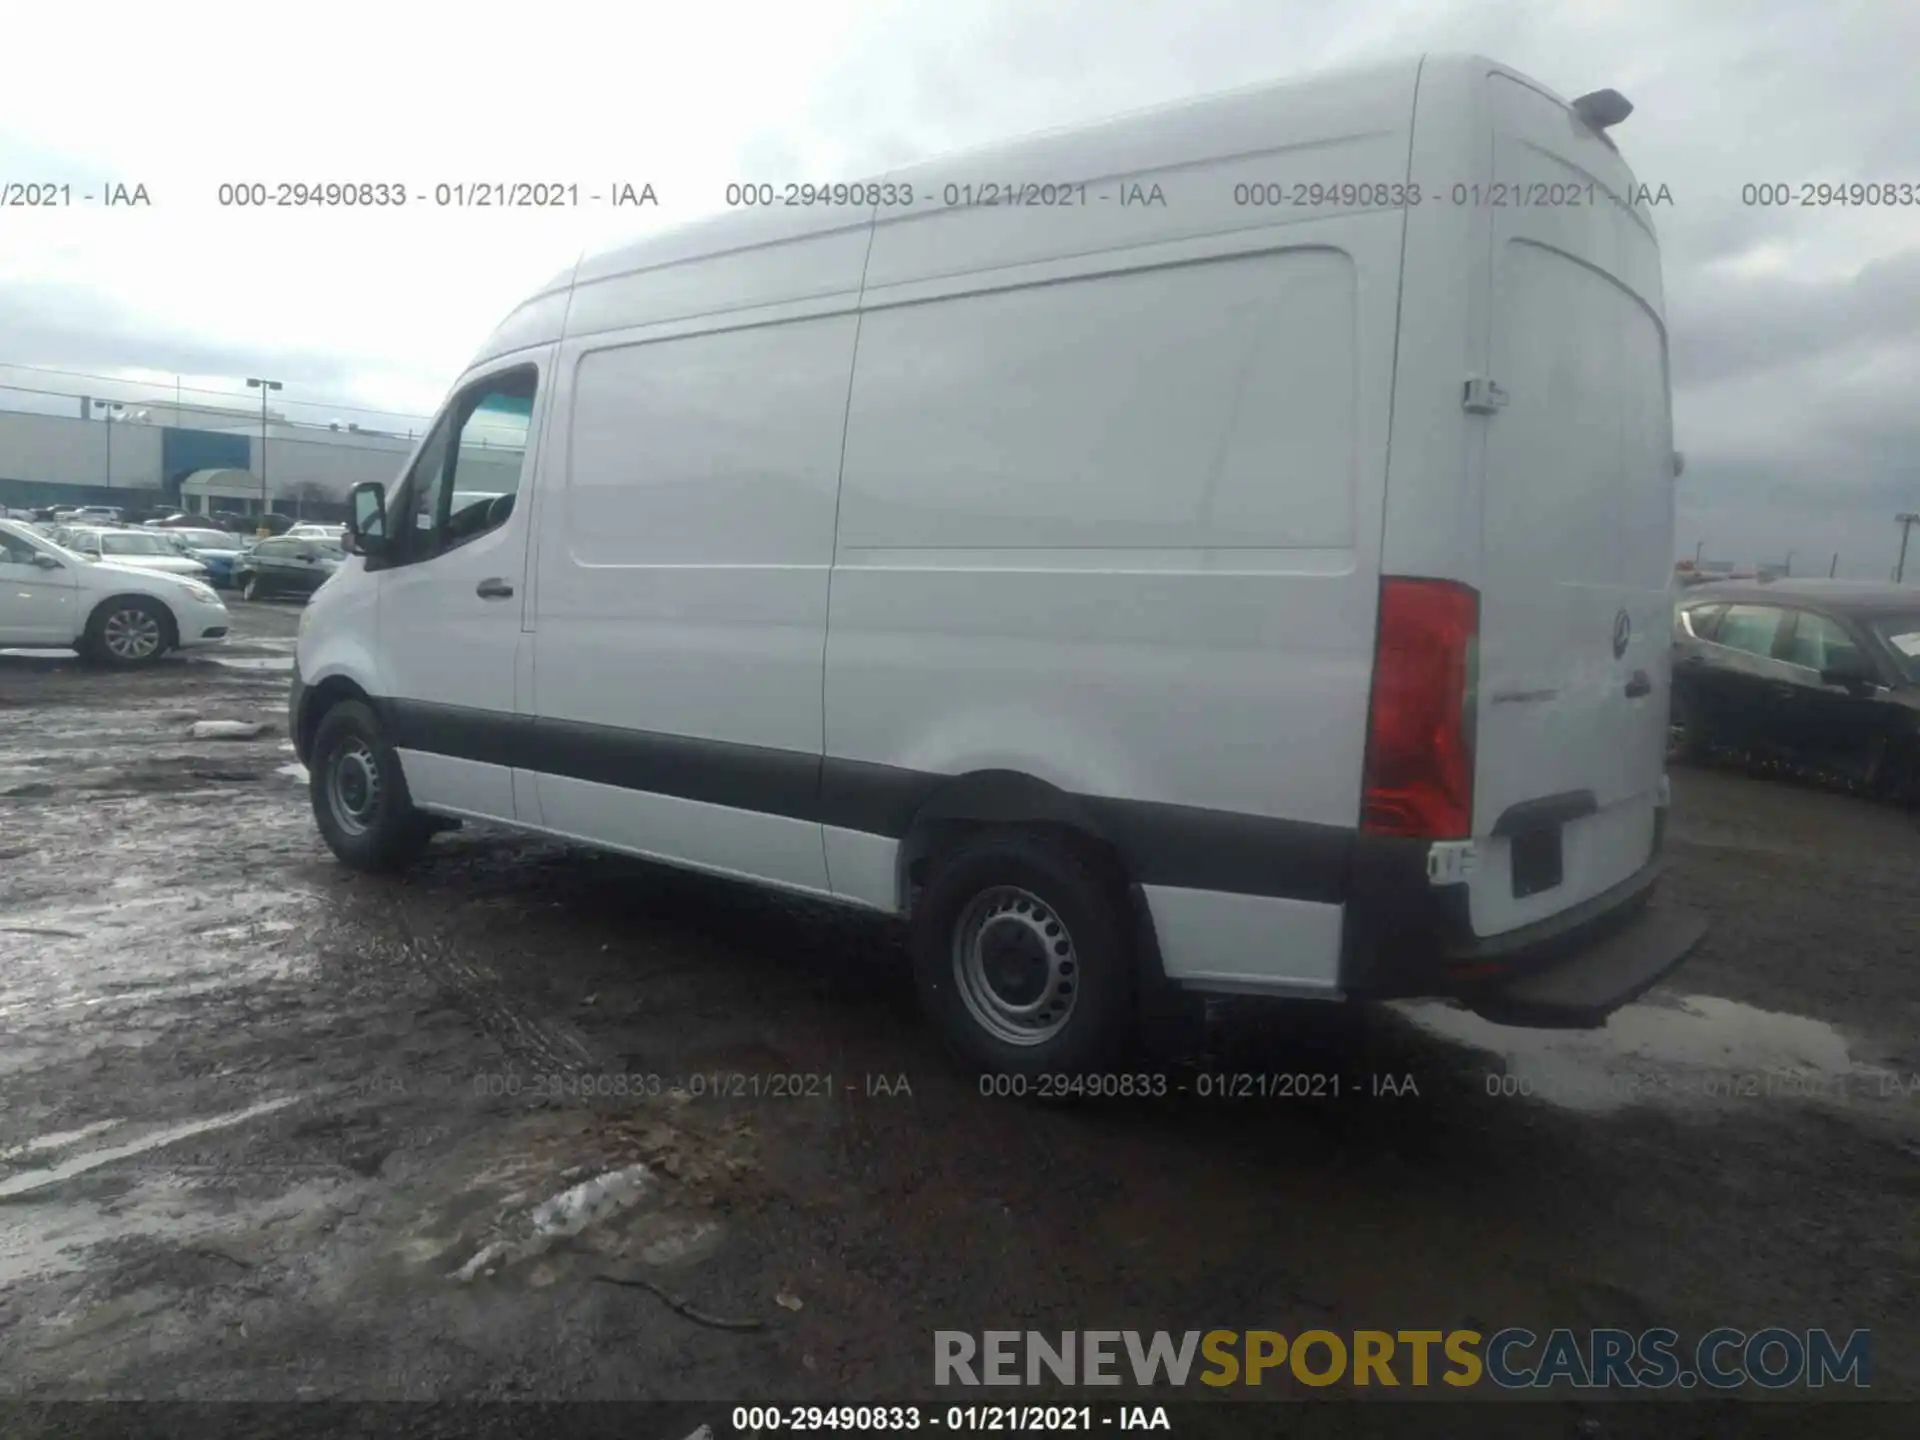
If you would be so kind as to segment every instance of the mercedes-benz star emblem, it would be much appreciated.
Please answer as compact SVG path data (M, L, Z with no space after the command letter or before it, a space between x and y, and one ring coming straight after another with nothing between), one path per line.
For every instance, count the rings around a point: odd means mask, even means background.
M1614 619L1612 631L1612 653L1616 659L1622 657L1627 649L1631 635L1631 622L1629 614L1625 609L1620 609Z

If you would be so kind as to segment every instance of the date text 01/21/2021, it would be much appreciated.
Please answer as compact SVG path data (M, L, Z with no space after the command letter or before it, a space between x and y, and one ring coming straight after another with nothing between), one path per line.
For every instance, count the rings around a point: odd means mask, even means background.
M659 197L651 183L616 180L584 186L575 181L502 181L438 182L426 188L395 181L260 181L220 183L215 193L216 204L226 209L400 209L412 204L442 209L548 209L603 205L615 208L658 208Z
M744 1433L872 1432L933 1430L1003 1432L1055 1431L1089 1433L1098 1430L1137 1431L1169 1431L1173 1428L1163 1405L1075 1406L1043 1405L973 1405L924 1410L918 1405L833 1405L829 1406L795 1405L735 1406L730 1417L733 1431Z
M1356 1076L1332 1072L1195 1072L1172 1075L1162 1070L1135 1073L1038 1075L992 1072L978 1076L979 1094L991 1098L1032 1099L1160 1099L1172 1096L1190 1096L1203 1100L1338 1100L1344 1097L1391 1098L1420 1097L1416 1076L1408 1072L1374 1072Z
M577 1099L582 1100L645 1100L673 1095L691 1099L738 1100L841 1100L912 1097L911 1081L906 1074L869 1073L843 1077L827 1072L691 1072L677 1076L646 1072L545 1072L481 1071L471 1077L476 1097L525 1097L531 1100Z

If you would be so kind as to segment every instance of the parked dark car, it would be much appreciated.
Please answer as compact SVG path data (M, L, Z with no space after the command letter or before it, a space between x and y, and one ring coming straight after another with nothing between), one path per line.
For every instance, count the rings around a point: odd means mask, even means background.
M1782 579L1708 584L1691 588L1677 602L1674 626L1672 745L1678 759L1724 750L1788 761L1842 776L1880 794L1920 800L1920 589L1883 583Z
M344 563L345 555L340 547L319 541L292 537L263 538L241 553L232 566L232 578L243 599L250 601L272 595L309 596Z

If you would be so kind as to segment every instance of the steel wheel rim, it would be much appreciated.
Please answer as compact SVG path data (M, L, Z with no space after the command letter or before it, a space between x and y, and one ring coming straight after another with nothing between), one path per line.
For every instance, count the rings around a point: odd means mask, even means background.
M122 660L144 660L154 655L161 646L161 629L158 619L146 610L136 607L127 607L109 615L102 629L103 642L111 654Z
M357 836L367 833L377 817L383 798L383 789L378 761L365 741L349 738L335 749L327 767L327 794L329 807L337 824L347 834Z
M1046 1043L1061 1032L1074 1012L1080 986L1078 958L1072 937L1056 912L1035 894L1015 886L995 886L981 892L966 905L953 931L952 965L956 987L973 1020L996 1039L1015 1046L1029 1047Z

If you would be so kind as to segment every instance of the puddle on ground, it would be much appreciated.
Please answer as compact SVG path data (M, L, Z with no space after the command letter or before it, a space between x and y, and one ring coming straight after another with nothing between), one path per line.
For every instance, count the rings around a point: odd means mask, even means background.
M364 1190L356 1181L315 1179L269 1198L242 1201L229 1186L220 1190L218 1204L208 1205L195 1187L171 1174L144 1175L131 1189L109 1201L77 1199L18 1213L17 1219L0 1211L0 1287L12 1286L26 1280L97 1269L99 1248L145 1238L181 1245L218 1239L236 1266L251 1264L238 1256L269 1242L298 1243L298 1235L281 1237L268 1227L325 1222L340 1199ZM54 1324L70 1323L76 1317L69 1314Z
M23 1155L65 1148L79 1141L117 1127L124 1122L117 1117L89 1124L72 1130L51 1133L34 1138L0 1152L0 1162L11 1162Z
M1852 1103L1905 1097L1907 1078L1854 1060L1847 1041L1833 1026L1807 1017L1767 1011L1719 997L1689 996L1633 1004L1614 1014L1604 1029L1589 1031L1531 1030L1497 1025L1441 1002L1404 1002L1393 1007L1422 1028L1450 1041L1494 1053L1503 1065L1486 1077L1489 1095L1536 1099L1571 1109L1600 1113L1646 1103L1726 1105L1770 1101Z
M234 1112L163 1128L117 1146L81 1154L49 1169L29 1169L0 1181L0 1199L6 1199L55 1184L115 1162L218 1129L228 1128L276 1111L294 1103L299 1096L286 1096L256 1104Z
M115 1015L108 1039L121 1045L147 1032L145 1027L191 1024L210 998L251 985L283 981L313 963L297 942L317 901L311 893L282 886L190 884L146 870L121 845L104 846L102 858L124 869L98 881L87 895L49 897L49 903L15 905L0 928L0 1028L8 1031L10 1044L0 1046L0 1077L46 1062L46 1053L28 1053L37 1045L80 1055L103 1039L92 1017L105 1012ZM166 836L190 871L191 843L185 836ZM116 819L139 830L131 805L119 807Z

